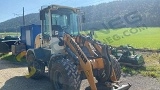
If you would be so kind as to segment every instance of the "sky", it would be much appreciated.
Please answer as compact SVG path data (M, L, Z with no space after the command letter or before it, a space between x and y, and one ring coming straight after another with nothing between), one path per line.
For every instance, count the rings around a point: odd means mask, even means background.
M3 22L12 18L19 17L17 16L22 16L23 14L23 6L24 8L24 12L25 10L24 14L26 15L32 13L38 13L41 7L42 6L46 6L54 4L69 6L74 7L86 6L91 5L95 5L100 3L107 2L116 1L114 0L0 0L0 22Z

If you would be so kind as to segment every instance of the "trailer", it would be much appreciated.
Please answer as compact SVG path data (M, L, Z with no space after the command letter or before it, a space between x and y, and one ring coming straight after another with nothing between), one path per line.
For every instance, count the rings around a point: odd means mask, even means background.
M11 50L13 55L16 55L23 51L25 51L31 48L34 48L35 46L35 39L37 35L41 32L41 25L37 25L33 24L32 25L22 26L20 30L20 36L21 34L20 39L21 40L17 43L13 45L12 46Z

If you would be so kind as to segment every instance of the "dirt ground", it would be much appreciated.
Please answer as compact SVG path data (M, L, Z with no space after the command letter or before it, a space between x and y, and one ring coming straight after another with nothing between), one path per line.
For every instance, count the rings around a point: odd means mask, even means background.
M48 78L46 77L40 80L34 80L25 78L24 76L27 75L27 68L25 64L17 63L12 63L7 61L1 60L0 61L0 90L53 90ZM129 83L133 85L132 86L129 90L160 90L160 81L154 78L144 77L140 75L131 76L129 75L122 74L121 80L121 84L125 84ZM81 89L79 90L85 90L85 88L89 85L87 81L88 80L83 80L81 84Z

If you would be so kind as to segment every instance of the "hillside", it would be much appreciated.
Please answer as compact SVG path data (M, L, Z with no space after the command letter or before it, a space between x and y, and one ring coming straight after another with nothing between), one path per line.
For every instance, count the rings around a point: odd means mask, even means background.
M0 24L0 32L9 31L9 32L13 32L17 30L20 30L20 28L18 27L23 26L23 17L21 16L22 17L17 17L6 21L1 23ZM39 15L38 13L35 13L31 14L25 15L25 25L36 24L40 24Z
M113 21L115 24L120 23L126 27L134 27L138 25L144 24L147 26L152 27L156 27L160 26L160 9L159 11L160 5L160 0L121 0L119 1L115 1L107 3L104 3L97 5L88 6L84 7L80 7L81 10L85 12L86 19L86 23L83 25L83 29L99 29L108 28L112 28L109 22ZM19 27L22 26L22 17L16 17L18 18L14 18L1 23L0 24L0 32L7 31L15 31L18 29L19 31ZM33 24L40 24L39 15L38 13L35 13L31 14L25 15L26 25ZM128 23L127 22L125 18L128 14L135 14L137 15L142 19L136 23L132 24ZM134 18L138 18L136 17L130 17L131 19ZM116 28L118 28L117 26ZM117 22L114 22L115 21Z
M127 26L125 27L134 27L138 25L136 24L144 24L149 27L156 27L160 26L160 9L159 11L160 5L160 0L125 0L121 1L116 1L108 3L103 3L95 6L91 6L80 8L86 12L86 22L87 22L84 26L85 29L98 29L107 28L111 28L109 24L110 21L114 22L114 24L117 23L124 23L122 24ZM142 20L134 24L130 24L126 22L125 17L125 16L129 14L133 13L136 12L137 12L135 16L140 16ZM130 17L133 18L139 18L137 17ZM103 22L106 25L102 25Z

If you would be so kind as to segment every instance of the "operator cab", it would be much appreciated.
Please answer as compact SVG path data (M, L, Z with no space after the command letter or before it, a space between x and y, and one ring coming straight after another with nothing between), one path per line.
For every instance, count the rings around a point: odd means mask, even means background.
M41 46L44 48L49 49L51 49L51 51L54 55L54 53L59 53L63 52L64 48L63 45L59 44L62 41L59 39L63 39L64 32L65 33L75 36L78 35L81 27L80 22L79 11L81 10L77 9L64 6L52 5L48 7L41 10L40 13L41 24L42 36L43 39L42 40Z

